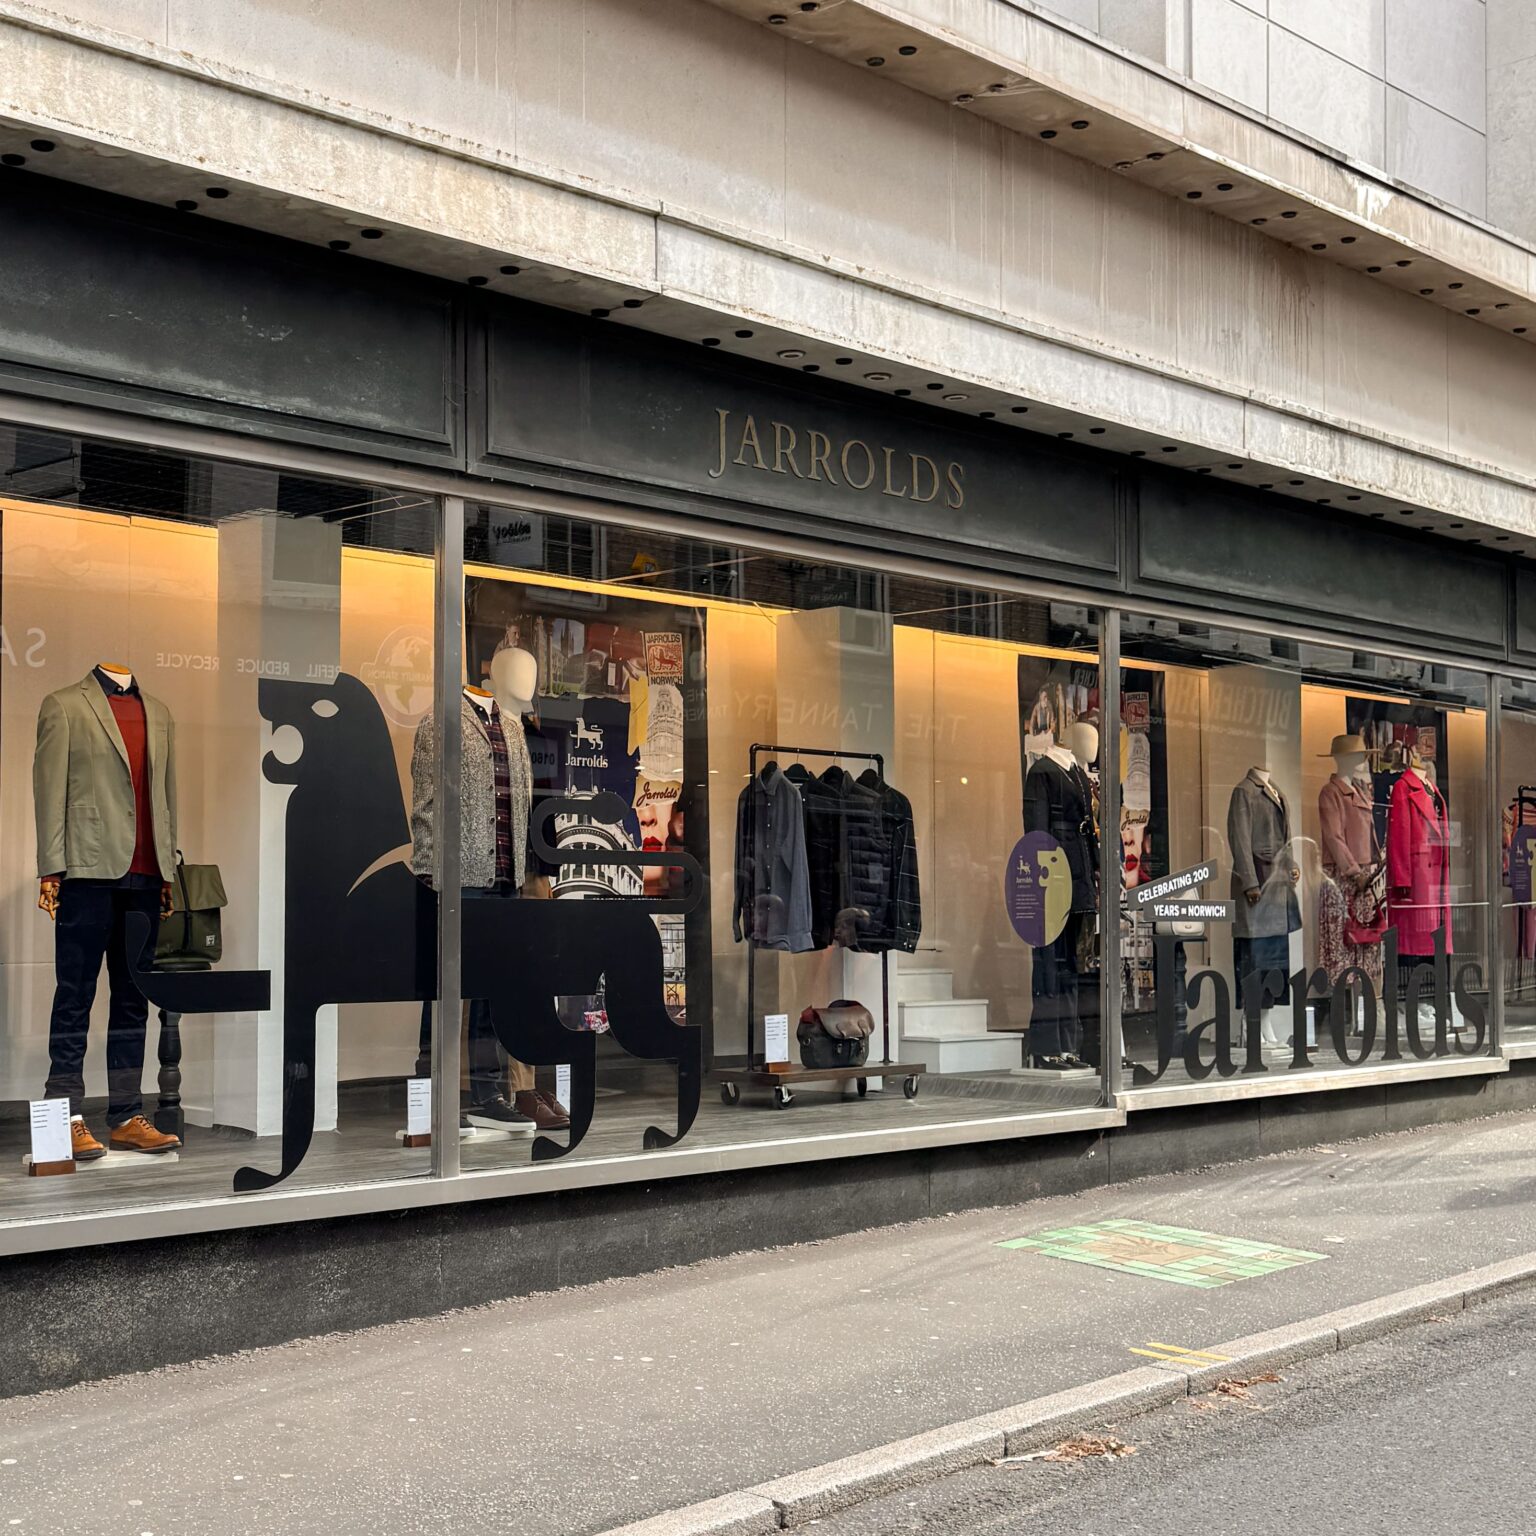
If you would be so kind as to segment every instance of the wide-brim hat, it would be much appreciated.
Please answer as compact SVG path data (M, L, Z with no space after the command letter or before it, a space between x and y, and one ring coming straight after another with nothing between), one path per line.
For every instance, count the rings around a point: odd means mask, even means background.
M1325 758L1351 754L1367 755L1369 750L1361 734L1342 734L1334 737L1327 752L1318 755Z

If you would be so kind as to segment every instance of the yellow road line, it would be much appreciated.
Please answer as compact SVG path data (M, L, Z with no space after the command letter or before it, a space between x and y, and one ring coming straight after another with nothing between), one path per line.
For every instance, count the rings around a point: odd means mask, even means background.
M1161 1341L1146 1341L1148 1345L1155 1348L1171 1350L1183 1355L1202 1358L1216 1362L1224 1362L1231 1358L1216 1354L1167 1344Z

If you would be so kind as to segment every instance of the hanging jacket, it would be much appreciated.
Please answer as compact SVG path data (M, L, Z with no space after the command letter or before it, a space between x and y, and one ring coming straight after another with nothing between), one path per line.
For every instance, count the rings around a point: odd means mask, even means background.
M768 764L746 785L738 799L735 853L735 877L732 923L736 941L750 940L759 947L797 953L812 950L811 910L804 810L799 790L772 762Z
M1435 929L1444 928L1447 954L1453 951L1448 883L1449 825L1444 796L1413 769L1404 770L1392 789L1388 813L1387 870L1389 923L1397 929L1399 954L1407 956L1433 955Z
M859 776L858 783L878 793L885 852L884 913L875 913L861 946L864 950L896 950L914 953L922 928L920 887L914 816L909 799L898 789L884 782L872 767Z

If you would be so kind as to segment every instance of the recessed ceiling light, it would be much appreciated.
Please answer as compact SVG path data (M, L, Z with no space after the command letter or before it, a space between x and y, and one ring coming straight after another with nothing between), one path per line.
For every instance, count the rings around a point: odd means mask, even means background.
M917 47L913 45L903 45L897 50L901 56L908 57L915 55L918 51Z
M1017 414L1023 414L1027 413L1029 408L1023 405L1017 405L1011 408L1010 407L1012 413Z
M780 359L788 361L798 361L806 355L803 349L791 349L780 350L777 355Z
M737 329L734 334L739 339L750 339L755 333L750 329Z
M834 359L835 364L839 366L847 366L852 364L853 359L849 357L839 357Z
M881 382L890 381L891 373L883 371L867 372L864 376L866 380L874 382Z
M350 249L350 242L343 239L335 239L328 242L329 248L334 251L345 251Z
M910 396L911 390L907 388L898 388L893 392L896 396L903 397Z
M194 210L199 206L195 200L187 199L179 199L174 203L174 207L179 211L189 212Z
M1107 430L1105 427L1100 426L1098 427L1089 428L1091 435L1101 435L1105 434Z
M631 298L623 301L623 307L627 309L637 309L642 307L644 301L639 299Z
M514 264L502 265L498 270L501 274L510 276L517 275L521 272L520 266Z
M370 227L364 228L359 231L361 238L368 240L378 240L384 238L384 230L377 228Z
M1056 130L1050 129L1040 131L1039 137L1047 140L1054 139L1057 135Z
M30 141L30 148L39 153L50 153L56 148L55 142L45 138L37 138Z
M8 166L20 166L26 163L25 156L14 153L7 153L0 156L0 164Z
M884 56L871 56L866 59L866 64L870 67L881 67L886 62Z
M220 200L227 198L230 194L227 188L219 186L215 186L205 189L205 194L209 199Z
M942 398L947 402L962 402L966 401L970 398L968 394L956 392L945 393Z

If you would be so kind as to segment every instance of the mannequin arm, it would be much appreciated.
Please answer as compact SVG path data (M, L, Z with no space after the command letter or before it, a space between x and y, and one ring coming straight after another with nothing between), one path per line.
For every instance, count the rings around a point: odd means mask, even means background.
M69 759L69 729L64 713L57 701L51 696L44 699L39 713L33 775L38 871L41 877L56 879L66 869L65 838Z
M37 906L53 920L56 916L60 893L61 879L60 875L46 875L41 877L38 901Z

